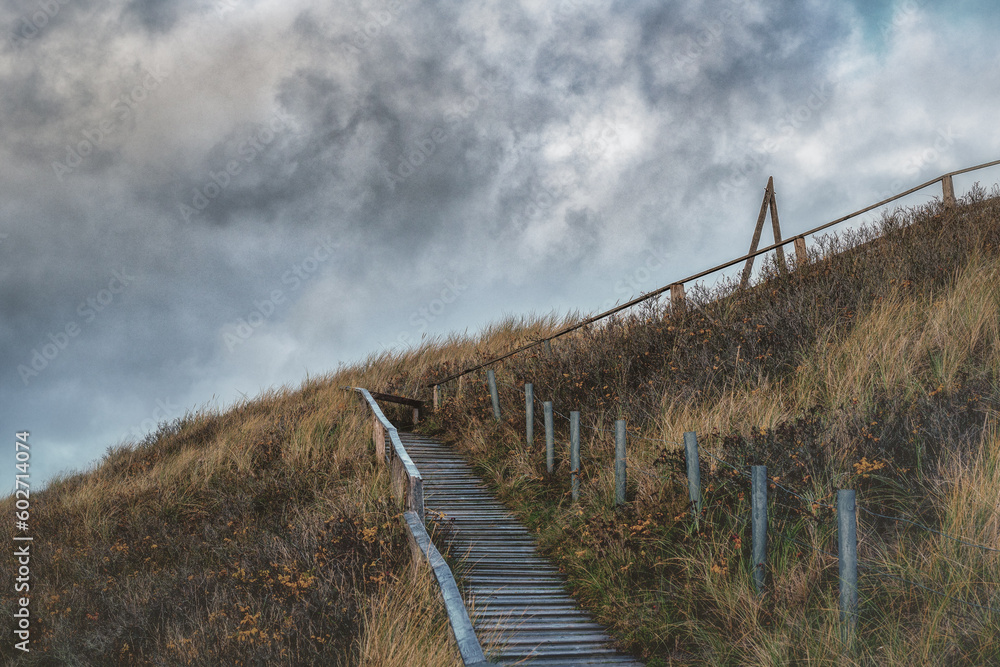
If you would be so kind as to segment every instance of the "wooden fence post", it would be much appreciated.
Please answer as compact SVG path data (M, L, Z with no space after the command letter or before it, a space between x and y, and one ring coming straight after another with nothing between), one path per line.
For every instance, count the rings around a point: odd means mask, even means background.
M500 408L497 388L496 383L495 374L492 369L487 369L487 376L489 388L495 420L499 422L501 418Z
M381 464L385 464L387 459L386 458L385 431L378 417L373 414L373 438L375 445L377 461Z
M530 449L533 445L534 408L533 383L525 383L525 399L526 421L526 446Z
M837 490L838 549L842 635L847 651L851 648L858 613L857 540L856 505L856 495L854 490Z
M626 424L625 420L616 420L615 425L615 483L616 487L615 504L620 505L626 502L626 485L627 479L626 474Z
M752 466L751 470L752 480L751 494L752 498L752 554L753 576L758 594L763 594L765 582L765 567L767 543L767 485L766 466Z
M953 179L951 175L946 175L941 178L943 191L943 203L945 208L949 209L954 207L956 202L954 190Z
M696 526L702 507L702 501L700 491L700 474L698 450L697 438L695 432L684 432L684 439L686 454L686 465L689 488L689 496L692 506L692 510L696 520Z
M544 342L544 351L546 355L547 356L551 356L552 352L551 343L551 339L546 339Z
M806 247L806 243L804 237L798 237L794 239L794 244L797 266L804 266L808 261L808 255Z
M437 411L439 407L439 385L434 385L433 390L433 411Z
M546 447L546 467L549 474L553 473L554 465L554 431L553 408L553 402L548 401L543 403L544 411L544 415Z
M675 284L670 286L671 300L671 308L673 313L682 313L686 310L685 293L683 284Z
M580 411L570 411L570 439L571 449L570 453L571 481L571 495L574 502L579 500L580 447Z

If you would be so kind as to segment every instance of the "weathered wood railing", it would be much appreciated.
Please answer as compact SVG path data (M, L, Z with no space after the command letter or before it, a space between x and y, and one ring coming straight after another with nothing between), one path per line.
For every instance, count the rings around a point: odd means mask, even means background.
M376 400L396 403L406 405L413 408L413 424L419 423L424 407L424 401L410 398L377 392L370 392L370 395Z
M386 417L374 397L414 406L414 422L419 420L419 401L368 391L362 388L343 387L357 392L363 397L373 414L373 436L378 461L384 465L391 458L394 491L404 505L403 519L415 564L422 560L429 565L438 583L449 619L451 628L465 667L479 667L500 666L487 661L452 572L443 557L432 542L425 526L423 480L419 471L406 451L395 427ZM387 436L392 447L387 451L386 444Z
M350 388L361 394L373 413L373 436L377 457L380 463L389 463L392 467L392 482L395 493L400 497L406 510L415 512L422 522L425 518L422 477L401 443L396 428L383 413L372 393L362 388ZM390 449L385 448L387 436L391 445Z
M480 369L487 367L521 352L542 344L548 346L550 341L655 297L669 290L672 305L682 310L686 308L685 285L727 268L746 262L749 267L755 257L774 251L782 253L784 245L793 244L798 265L804 264L808 258L805 239L810 236L940 182L942 189L942 203L945 210L953 209L956 204L953 176L1000 165L1000 159L986 163L947 173L861 209L783 240L778 238L776 209L771 212L775 227L776 243L756 250L757 237L753 243L751 252L643 294L625 303L561 329L541 339L531 341L506 353L429 383L425 387L433 389L434 403L437 408L440 386ZM773 189L770 181L758 221L758 228L763 223L765 208L773 203Z

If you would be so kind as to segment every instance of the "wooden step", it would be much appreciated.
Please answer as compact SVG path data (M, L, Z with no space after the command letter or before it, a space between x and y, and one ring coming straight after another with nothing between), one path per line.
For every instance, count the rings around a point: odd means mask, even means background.
M642 663L617 649L606 628L580 607L566 591L564 575L551 562L538 554L533 534L503 505L496 500L489 488L462 457L450 447L433 438L399 432L401 442L423 477L425 512L437 547L460 561L458 575L464 585L464 596L475 629L489 658L498 664L546 667L588 665L613 665L641 667Z

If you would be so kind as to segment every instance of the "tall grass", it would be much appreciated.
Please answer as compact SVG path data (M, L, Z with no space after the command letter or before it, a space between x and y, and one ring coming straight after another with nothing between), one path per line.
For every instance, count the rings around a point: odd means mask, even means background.
M539 349L497 364L505 419L495 424L481 372L461 392L445 386L446 403L428 426L453 440L538 535L545 550L563 565L579 598L610 626L623 645L651 664L980 664L1000 664L1000 646L994 609L1000 604L1000 554L968 547L908 523L859 513L863 604L856 647L845 657L840 637L836 557L835 516L829 508L838 488L855 488L862 507L997 547L996 421L1000 397L1000 190L989 196L978 187L952 212L935 205L889 213L876 224L844 235L826 237L812 248L810 265L786 272L771 260L758 284L745 291L726 281L712 290L692 290L688 312L674 312L663 302L554 341L551 355ZM523 395L518 388L531 381L538 401L553 400L558 411L582 410L584 430L582 500L576 505L569 500L565 420L557 416L557 465L553 476L546 474L539 425L532 450L523 446ZM749 575L749 482L710 454L741 468L765 463L772 478L799 496L772 487L770 566L767 594L756 596ZM681 441L685 430L698 431L703 447L704 514L696 525L690 516ZM629 421L629 504L613 508L612 421L618 417ZM432 372L400 385L400 392L416 392ZM492 350L499 355L519 336L513 330Z
M5 640L0 649L5 664L32 665L258 665L455 664L458 652L450 644L438 592L425 584L411 585L409 552L385 470L375 465L368 412L341 384L382 384L391 368L409 364L403 353L306 383L298 390L272 390L225 413L202 411L165 424L142 442L117 444L89 471L60 478L32 494L31 653L23 654ZM15 605L11 568L3 568L2 627L12 628ZM394 601L404 594L408 604L427 613L414 616ZM13 498L2 500L2 511L13 512ZM411 657L429 655L423 664Z
M874 225L814 242L808 264L791 272L771 261L751 290L732 282L689 290L690 307L682 312L659 300L576 332L496 364L505 418L494 420L482 371L442 387L444 405L421 427L454 442L538 536L543 549L564 567L573 590L627 649L653 665L896 664L1000 664L996 609L1000 605L998 553L971 548L906 522L859 513L862 603L856 647L845 656L840 636L835 550L835 517L828 507L837 488L855 488L862 507L995 547L1000 529L996 501L1000 470L1000 193L974 189L954 211L935 205L889 213ZM386 470L374 463L370 416L345 385L429 399L427 383L545 336L581 318L577 314L504 318L475 336L455 335L427 340L417 349L384 351L295 389L276 389L223 413L205 410L165 424L143 441L115 445L94 469L55 480L32 496L32 654L21 655L4 642L0 656L14 664L356 665L459 664L438 597L427 573L413 573ZM523 382L562 413L583 412L582 500L574 505L568 496L567 423L557 418L558 456L554 475L546 473L540 423L533 449L523 445ZM750 581L748 482L712 455L738 467L766 463L771 478L799 495L771 488L772 527L766 595L757 596ZM689 429L698 432L703 448L704 515L692 520L680 440ZM612 440L608 430L619 417L629 424L629 503L613 507ZM10 627L15 606L10 568L0 581L0 615ZM405 409L386 406L390 418L408 423Z

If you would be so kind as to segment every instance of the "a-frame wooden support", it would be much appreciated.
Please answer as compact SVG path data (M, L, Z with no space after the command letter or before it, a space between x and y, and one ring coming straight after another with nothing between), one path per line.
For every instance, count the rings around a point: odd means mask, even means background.
M753 253L757 250L763 227L765 217L769 210L771 219L775 244L782 241L773 184L773 177L769 177L756 225L749 253ZM754 261L754 257L749 257L746 262L741 279L741 289L747 286ZM783 271L787 270L782 246L775 249L779 266Z

